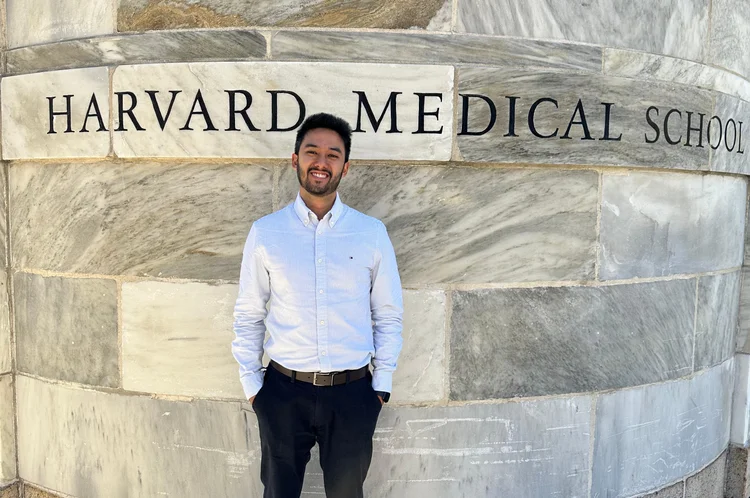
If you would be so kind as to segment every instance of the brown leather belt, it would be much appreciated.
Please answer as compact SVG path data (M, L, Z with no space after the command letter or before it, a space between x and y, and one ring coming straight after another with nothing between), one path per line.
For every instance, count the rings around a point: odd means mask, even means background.
M285 375L294 381L301 381L312 384L318 387L334 386L343 384L360 379L366 376L368 372L368 364L356 370L347 370L343 371L326 373L314 372L301 372L288 369L279 364L275 361L271 360L268 366Z

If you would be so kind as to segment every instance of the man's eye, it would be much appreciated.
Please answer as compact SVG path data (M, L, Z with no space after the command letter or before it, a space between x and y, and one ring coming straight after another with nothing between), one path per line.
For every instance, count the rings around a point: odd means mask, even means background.
M333 159L337 159L339 156L335 154L329 154L329 156L328 157Z

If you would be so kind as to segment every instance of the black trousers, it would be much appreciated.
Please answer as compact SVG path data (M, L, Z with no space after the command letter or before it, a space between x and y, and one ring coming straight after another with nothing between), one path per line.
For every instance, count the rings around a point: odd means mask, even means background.
M372 439L382 404L371 386L370 374L359 380L337 386L317 387L302 381L293 381L270 366L266 372L263 386L254 399L253 406L258 419L262 455L261 464L261 481L265 486L263 498L298 498L301 493L306 465L310 459L310 451L316 442L319 446L320 460L327 498L363 498L363 486L372 458Z

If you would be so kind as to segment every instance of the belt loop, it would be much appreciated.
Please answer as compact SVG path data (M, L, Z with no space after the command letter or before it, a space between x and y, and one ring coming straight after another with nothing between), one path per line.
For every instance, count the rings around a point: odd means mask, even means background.
M291 383L295 383L296 377L296 371L292 370L291 372L290 381Z

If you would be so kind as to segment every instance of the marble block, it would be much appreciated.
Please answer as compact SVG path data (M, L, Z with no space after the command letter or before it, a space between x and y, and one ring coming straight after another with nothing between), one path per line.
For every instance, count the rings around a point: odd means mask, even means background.
M117 22L119 31L137 31L194 28L213 28L247 26L293 26L402 29L417 28L427 28L436 17L444 17L444 0L360 0L355 2L340 0L329 1L319 0L257 0L249 4L244 0L119 0Z
M641 496L640 498L684 498L684 487L685 485L683 481L680 482L662 489L653 493Z
M713 149L711 157L710 170L715 171L750 175L750 152L746 152L750 143L750 104L740 99L717 93L715 107L713 115L721 118L710 117L712 126L711 133L708 137L708 145Z
M461 67L458 74L457 142L461 158L468 161L551 164L616 165L684 169L705 169L709 163L709 147L699 148L697 133L687 134L687 112L691 112L692 122L702 113L709 116L713 109L713 96L710 91L659 81L645 82L613 76L513 68ZM667 114L673 107L682 114ZM666 135L664 123L667 117L667 131Z
M593 279L594 270L595 234L598 175L592 171L576 171L423 166L374 166L359 162L341 182L339 190L343 202L360 211L380 219L385 223L395 249L403 285L410 286L437 283L472 283ZM294 201L300 186L291 167L282 169L279 186L281 205Z
M743 0L712 0L711 9L711 22L709 60L713 64L727 68L745 77L750 77L750 22L750 4Z
M736 74L708 65L683 59L627 50L605 48L603 52L603 72L609 75L626 77L641 80L660 80L713 90L741 98L745 100L750 100L750 82Z
M142 63L219 60L236 60L263 59L266 55L266 38L256 30L243 30L221 31L197 31L152 32L115 36L87 38L56 43L19 48L7 52L7 74L27 73L54 69Z
M685 498L724 498L724 491L727 457L726 451L718 458L704 469L695 475L688 478L685 482Z
M244 399L238 376L238 367L231 353L230 345L234 337L232 330L232 314L237 295L237 285L213 285L194 283L139 282L122 284L122 324L123 388L127 390L180 395Z
M320 31L278 31L273 34L271 57L275 60L328 60L362 62L466 63L520 67L532 67L593 72L600 72L602 65L602 49L597 47L567 43L465 35L461 36L420 32L396 33L382 32Z
M10 48L84 37L109 34L115 31L114 3L110 0L6 0L5 7L7 23L7 43Z
M8 290L8 278L7 274L4 270L0 275L0 374L10 372L12 367L12 348L9 305Z
M453 309L451 317L450 397L454 400L468 400L533 396L603 390L650 383L681 377L691 373L695 280L676 280L664 282L597 287L559 287L458 291L453 293Z
M13 376L9 374L0 375L0 482L13 480L17 478L16 463L16 451L15 430L14 426L15 422L15 407L13 391Z
M602 200L600 238L600 278L606 280L686 274L732 268L742 264L745 216L746 181L739 177L666 173L631 172L624 174L604 174L602 182Z
M398 360L398 365L393 377L393 390L390 402L398 403L413 403L442 400L446 396L445 387L445 312L445 294L441 291L417 290L403 290L404 306L403 329L403 347Z
M750 267L743 266L742 271L739 310L739 323L736 342L737 352L750 353Z
M332 112L346 119L354 130L352 159L447 160L451 157L453 114L453 66L284 62L205 63L120 66L114 71L113 92L132 92L136 98L132 116L115 112L114 151L119 157L222 157L289 158L294 150L295 129L304 117L319 112ZM134 99L123 93L123 109L130 109ZM161 92L155 97L159 113L145 90ZM173 95L174 101L171 117L167 120L166 113ZM247 95L227 92L242 89ZM133 116L144 131L138 131ZM201 102L205 103L205 112L201 113ZM229 112L233 103L237 113ZM247 114L239 113L248 106ZM278 111L274 114L274 100Z
M110 146L109 121L109 70L105 67L97 67L6 77L1 81L2 103L2 159L59 158L87 158L107 156Z
M19 376L18 391L19 474L22 479L65 494L79 497L90 496L120 498L135 496L225 497L260 496L262 491L259 475L260 450L255 416L238 402L217 402L197 400L191 402L160 400L145 396L114 394L73 388Z
M612 0L596 0L584 2L555 2L547 0L458 0L457 31L529 38L553 39L582 42L614 47L629 48L652 53L661 53L687 59L702 60L708 36L709 20L709 0L670 0L659 2L647 0L635 0L623 3Z
M10 195L12 206L14 264L16 268L42 268L55 271L207 279L238 279L243 246L252 222L272 211L272 163L236 164L199 164L117 163L107 162L84 164L46 164L32 163L14 164L10 169Z
M540 494L570 498L588 498L588 484L591 402L589 396L496 404L481 404L447 407L403 408L384 408L375 431L373 459L365 486L365 496L374 498L428 496L436 498L487 497L539 498ZM321 490L306 487L305 491L312 494Z
M718 364L733 356L735 351L736 335L738 323L741 271L712 276L700 277L698 281L698 288L695 335L694 359L694 370L698 370Z
M729 437L730 407L734 365L729 361L688 379L629 389L599 396L596 405L596 434L594 442L591 498L612 498L629 497L672 482L696 471L712 461L725 450Z
M114 280L60 278L21 273L15 273L14 278L14 303L17 352L17 367L19 371L53 379L110 387L120 386L117 320L117 286Z
M730 443L744 447L750 446L750 355L743 353L737 353L735 356L735 380L732 404L732 412L730 436Z
M244 399L238 378L238 367L231 353L233 310L237 295L237 286L192 283L140 282L123 284L122 294L123 356L123 387L127 390L202 397ZM404 345L394 377L392 401L407 403L441 400L444 396L445 317L444 293L436 291L417 291L405 290L404 295Z

